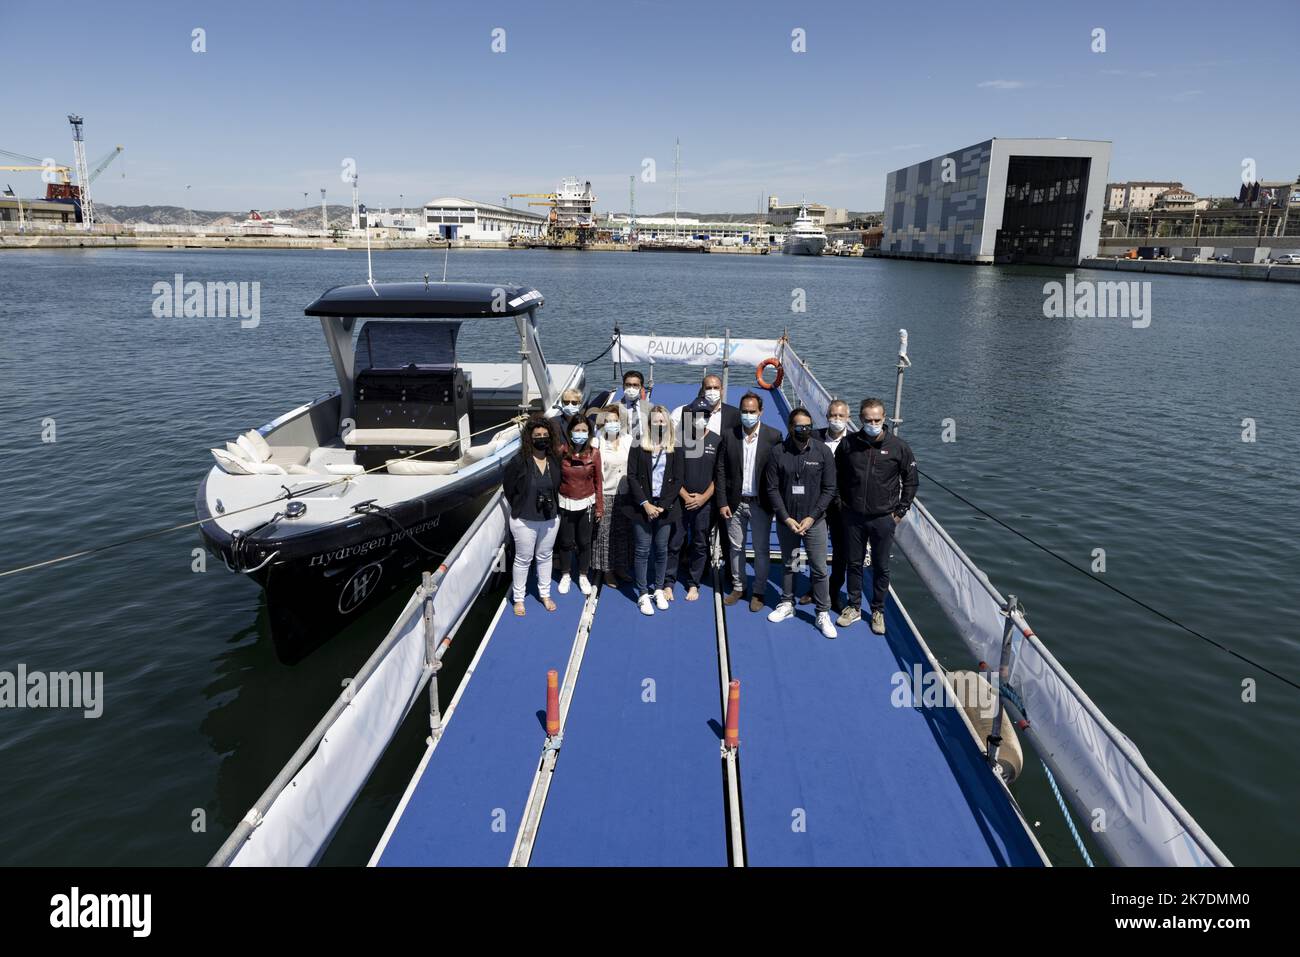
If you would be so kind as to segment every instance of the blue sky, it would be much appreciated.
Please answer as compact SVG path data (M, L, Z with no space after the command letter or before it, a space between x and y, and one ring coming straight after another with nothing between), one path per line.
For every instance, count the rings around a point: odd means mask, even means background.
M746 212L766 193L857 209L880 209L887 171L994 136L1069 136L1113 141L1110 179L1177 179L1200 194L1236 194L1243 158L1255 159L1262 180L1300 175L1295 2L1232 4L1201 2L880 2L607 2L103 3L5 4L0 9L6 93L0 105L0 149L71 161L67 112L83 113L91 159L122 143L126 153L96 183L95 197L109 203L190 205L207 209L280 208L318 202L322 185L334 203L351 201L339 172L346 157L357 160L364 201L376 207L452 194L495 202L508 192L546 192L567 175L593 180L600 209L627 209L628 178L653 158L658 181L637 183L637 208L642 214L672 208L673 138L681 137L681 208ZM28 196L44 190L36 174L0 173ZM193 29L206 31L206 53L191 52ZM793 53L791 31L805 30L807 53ZM1106 52L1092 53L1092 30L1106 30ZM505 53L491 52L493 28L505 29Z

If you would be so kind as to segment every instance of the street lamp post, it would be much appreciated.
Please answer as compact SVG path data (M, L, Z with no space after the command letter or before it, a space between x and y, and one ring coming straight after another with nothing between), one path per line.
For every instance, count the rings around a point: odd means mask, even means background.
M186 194L187 212L188 228L191 233L193 232L193 222L192 207L190 204L190 194L191 184L186 184Z

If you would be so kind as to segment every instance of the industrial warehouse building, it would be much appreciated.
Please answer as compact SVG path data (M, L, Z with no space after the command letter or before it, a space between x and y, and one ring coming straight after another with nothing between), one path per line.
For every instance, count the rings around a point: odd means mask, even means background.
M1036 263L1074 265L1098 251L1101 220L1105 204L1111 145L1106 141L1035 138L1020 139L994 138L887 174L881 255L893 257L969 263Z
M533 212L453 197L441 197L424 204L425 227L429 236L455 240L507 240L513 236L540 238L545 230L547 217Z

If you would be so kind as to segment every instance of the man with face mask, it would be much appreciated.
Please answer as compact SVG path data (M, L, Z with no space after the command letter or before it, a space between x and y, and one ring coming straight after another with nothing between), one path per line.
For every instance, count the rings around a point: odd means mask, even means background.
M664 585L665 594L671 600L680 565L685 562L685 571L681 578L686 590L686 601L697 601L707 559L709 534L713 523L716 464L720 437L708 428L710 405L704 397L699 397L685 408L684 417L686 424L682 442L684 454L683 482L678 495L682 501L682 510L670 539Z
M825 444L813 436L812 415L805 409L797 406L789 415L789 434L784 442L773 448L766 467L764 484L767 502L775 516L783 564L782 598L769 617L770 622L781 622L794 616L794 552L802 544L809 568L816 611L816 626L826 638L835 638L837 633L830 615L830 600L826 566L827 548L826 512L836 495L835 458Z
M861 429L841 441L835 453L835 460L847 557L847 602L839 618L839 625L848 626L861 619L863 564L867 543L871 548L873 589L870 604L872 632L883 635L886 631L883 613L889 587L890 552L896 526L903 520L915 497L918 485L915 457L908 444L886 429L884 403L878 398L866 398L860 405Z
M847 559L841 514L837 496L828 508L826 515L831 554L829 584L831 611L838 615L843 609L842 591L846 576ZM828 427L814 431L814 437L822 441L833 454L848 432L849 417L850 413L848 403L841 399L834 399L829 404L826 412ZM815 598L810 590L798 600L800 605L811 604Z
M703 378L696 401L703 400L707 403L708 415L707 427L714 435L723 436L740 424L740 409L723 402L722 381L719 375L709 373ZM673 410L674 421L683 432L688 424L682 415L693 403L689 403Z
M644 393L644 378L641 372L634 370L626 370L622 379L623 390L619 398L626 412L628 426L627 432L633 443L639 443L642 437L645 414L648 410Z
M724 604L730 606L742 600L745 592L745 544L747 529L754 546L754 583L749 605L751 613L764 608L770 560L771 517L761 495L764 472L770 452L781 440L780 434L775 428L760 421L763 404L762 396L749 391L740 400L740 424L725 433L718 454L715 496L720 519L724 522L729 545L727 553L731 590L724 599Z

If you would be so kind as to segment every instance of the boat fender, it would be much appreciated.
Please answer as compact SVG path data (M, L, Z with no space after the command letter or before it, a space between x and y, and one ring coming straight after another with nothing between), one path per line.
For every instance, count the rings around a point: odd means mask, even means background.
M948 674L958 703L973 726L981 744L985 743L991 731L996 707L997 695L990 682L982 675L973 671L953 671ZM1001 733L1002 740L998 750L998 763L1008 786L1017 779L1023 768L1023 751L1015 730L1011 714L1004 710Z
M783 381L784 375L782 364L777 357L768 357L758 364L756 371L756 376L759 386L767 390L779 389ZM775 380L769 384L764 378L764 373L769 368L775 368L776 372Z

